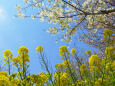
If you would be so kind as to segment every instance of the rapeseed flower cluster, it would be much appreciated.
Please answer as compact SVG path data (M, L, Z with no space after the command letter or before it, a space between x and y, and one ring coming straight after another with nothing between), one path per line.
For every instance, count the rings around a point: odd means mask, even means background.
M0 86L114 86L115 82L115 47L110 45L109 47L109 42L108 45L105 49L103 55L98 54L91 52L91 50L86 51L86 54L88 54L88 61L84 60L85 56L84 58L79 57L76 52L76 49L72 48L69 53L69 49L67 49L67 46L61 46L59 49L59 53L62 58L63 58L62 61L64 62L56 64L55 67L56 69L54 73L51 72L49 68L46 60L45 60L43 48L42 46L39 46L35 49L37 50L37 54L40 55L42 62L43 63L45 68L46 68L47 73L42 72L38 74L30 74L30 72L28 70L30 62L28 52L29 54L29 49L24 46L20 47L18 50L18 55L15 57L13 57L13 55L10 50L8 50L4 51L4 56L3 60L5 61L6 65L3 66L9 65L8 66L8 71L0 71ZM13 65L15 67L17 68L17 72L16 73L12 73L11 69ZM111 34L111 31L108 30L104 32L106 36ZM74 61L71 61L74 59L71 57L75 57ZM75 65L74 63L75 61Z
M110 57L115 58L115 47L111 46L108 46L107 48L106 46L105 53L107 56L108 57Z
M91 50L87 50L86 53L86 54L90 55L91 54Z
M18 73L11 73L9 74L5 71L1 71L0 74L0 86L53 86L51 85L56 86L92 86L90 85L97 86L112 86L110 85L114 84L115 74L115 60L110 58L114 56L110 54L110 50L112 52L114 52L114 50L112 46L106 48L105 50L105 57L99 58L101 57L96 54L92 54L89 58L88 63L80 62L77 68L72 65L70 61L71 58L68 58L68 57L70 54L66 47L65 46L61 47L61 51L60 53L63 54L62 52L64 52L68 55L63 55L65 56L62 63L59 63L55 65L56 70L54 74L41 72L41 73L34 75L36 74L28 74L27 69L28 63L26 62L30 62L24 59L29 57L28 54L29 51L26 47L22 46L24 47L20 47L18 51L19 52L17 57L12 57L11 61L12 65L18 69ZM5 56L10 56L11 52L10 53ZM37 53L43 53L43 49L42 52L40 51ZM42 49L44 48L42 47L38 47ZM52 79L52 84L51 81L51 77ZM107 50L109 53L106 52ZM62 57L64 56L62 55L61 55ZM60 49L59 50L60 52Z
M43 52L43 47L41 46L39 46L36 48L37 52Z
M67 46L61 46L59 49L60 56L64 57L68 55L69 53L68 49L67 51Z
M105 29L104 32L104 39L107 40L109 36L110 37L111 37L113 33L113 31L109 29Z
M20 57L19 59L18 55L16 58L15 56L12 60L13 64L15 67L19 66L19 63L21 67L21 62L22 64L21 59Z
M96 55L92 55L89 59L89 65L91 66L95 65L99 65L100 61L99 57Z
M29 50L24 46L23 46L18 49L18 53L19 55L18 56L22 62L27 63L25 62L30 62L28 54Z
M72 56L76 51L76 49L72 48L71 50Z

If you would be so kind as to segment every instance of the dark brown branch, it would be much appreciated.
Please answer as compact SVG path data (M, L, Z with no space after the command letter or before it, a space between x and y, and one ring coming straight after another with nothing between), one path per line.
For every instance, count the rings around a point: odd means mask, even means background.
M68 2L64 0L62 0L63 2L69 5L77 10L78 10L83 13L85 14L85 12L78 8Z
M98 12L94 13L86 12L76 7L68 2L64 0L62 0L64 3L69 5L75 9L81 12L83 12L79 14L83 14L87 16L88 15L95 15L104 14L108 14L114 12L115 12L115 8L113 9L105 10L101 10Z
M115 6L115 0L111 0L109 1L103 1L106 3L110 4L111 6Z
M85 20L86 16L75 26L74 25L74 29L73 27L70 33L71 34L76 28L77 27Z
M106 10L102 10L96 13L86 13L86 15L95 15L104 14L108 14L114 12L115 12L115 7L114 9Z

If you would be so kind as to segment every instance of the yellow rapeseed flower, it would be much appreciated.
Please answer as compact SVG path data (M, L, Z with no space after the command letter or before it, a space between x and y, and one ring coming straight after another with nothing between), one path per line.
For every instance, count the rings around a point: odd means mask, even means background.
M0 86L9 86L9 77L7 72L6 71L2 72L4 71L0 72Z
M28 48L24 47L26 46L22 46L18 49L18 53L21 54L28 54L29 51Z
M115 61L112 62L112 67L115 72Z
M100 78L95 81L95 85L93 86L102 86L102 78ZM105 86L107 81L105 80L107 79L103 79L103 86Z
M70 62L68 61L70 60L65 60L64 59L63 64L67 66L71 66Z
M111 37L113 33L113 31L109 29L105 29L104 32L104 39L107 39L107 37Z
M71 51L71 52L73 55L76 51L76 49L72 48Z
M84 64L83 63L80 67L80 71L82 75L83 75L88 72L88 69L86 65Z
M110 70L112 65L111 66L111 62L112 61L106 63L106 71L109 71Z
M8 73L5 71L1 71L0 74L0 76L3 75L7 77L8 77Z
M91 50L87 50L86 53L86 54L90 55L88 54L91 54Z
M91 73L95 72L99 72L101 70L96 66L90 66L90 71Z
M12 86L18 86L19 85L21 81L17 78L16 79L12 79L10 83L11 83Z
M110 46L105 49L105 54L109 57L115 57L115 48L112 46Z
M37 52L43 52L43 47L41 46L39 46L36 48Z
M44 73L45 72L41 72L40 74L39 72L39 77L41 78L41 82L44 83L48 80L49 75Z
M13 56L10 50L5 50L4 53L4 55L2 56L7 57L12 57Z
M69 53L67 49L67 46L61 46L59 49L60 56L65 57L67 53L68 55Z
M59 63L54 66L60 70L61 68L61 70L65 69L66 65L62 63Z
M17 67L20 62L21 62L21 58L17 57L15 57L12 59L13 65Z
M30 62L28 54L29 51L28 48L27 48L24 46L23 46L18 49L19 56L18 54L17 59L19 57L21 59L21 63L19 63L21 67L22 63L21 65L22 61L25 65L27 63L25 62ZM16 60L16 59L15 58L15 60Z
M100 64L99 61L99 59L97 55L92 55L89 59L89 65L91 66L96 65L96 66Z

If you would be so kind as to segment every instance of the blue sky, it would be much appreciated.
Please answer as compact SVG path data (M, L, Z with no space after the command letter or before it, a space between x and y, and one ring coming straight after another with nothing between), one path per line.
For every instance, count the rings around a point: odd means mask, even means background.
M30 69L31 73L38 73L42 71L44 71L43 70L40 65L40 64L36 51L36 47L40 45L42 45L44 47L46 56L48 57L48 59L53 66L57 63L61 62L60 58L58 51L59 53L59 46L66 45L71 45L71 49L73 44L75 42L76 42L77 46L81 46L81 43L77 42L79 41L73 41L73 42L69 44L64 42L60 42L56 43L56 39L58 39L58 37L57 36L53 36L46 32L46 29L50 27L52 25L50 25L46 22L40 22L39 19L37 19L33 20L28 18L26 19L15 18L14 15L16 14L17 10L15 9L15 5L19 3L20 0L0 0L0 54L1 60L3 57L3 51L7 49L10 49L15 57L17 55L17 51L20 46L25 46L29 49L30 63ZM82 43L82 47L87 48L87 45L85 45ZM12 70L13 72L13 69Z

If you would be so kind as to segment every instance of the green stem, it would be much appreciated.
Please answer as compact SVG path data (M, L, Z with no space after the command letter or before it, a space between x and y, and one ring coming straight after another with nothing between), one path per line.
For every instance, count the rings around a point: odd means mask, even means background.
M77 80L75 76L75 74L73 74L69 65L68 62L67 62L67 66L69 70L70 74L75 85L76 85L76 80ZM66 57L65 56L66 62L67 60L68 61Z
M24 59L24 53L23 55L23 79L25 79L25 70Z
M21 80L23 80L23 79L20 72L20 69L17 65L19 75L20 75Z
M10 76L10 60L8 56L8 70Z
M94 79L93 78L94 84L95 86L95 67L94 69L94 73L93 77Z
M53 86L55 86L53 84L52 75L49 70L48 67L48 65L44 59L44 53L43 55L41 51L40 54L40 55L44 65L45 65L46 70L50 75L49 74L49 79L51 82Z
M102 79L102 83L103 85L103 81L105 72L106 67L107 55L106 55L104 67L103 73L102 76L103 74ZM109 38L106 45L108 47L110 43L109 44L110 39L110 35L109 34ZM107 49L107 53L108 55L108 51Z
M60 86L60 70L59 72L59 86Z

